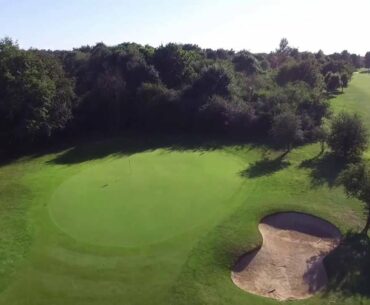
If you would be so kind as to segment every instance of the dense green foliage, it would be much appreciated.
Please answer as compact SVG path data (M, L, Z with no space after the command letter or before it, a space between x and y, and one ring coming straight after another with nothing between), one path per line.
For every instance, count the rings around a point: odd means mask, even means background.
M52 55L44 52L30 51L25 51L21 50L10 40L6 39L0 42L0 135L4 140L6 145L12 142L19 143L26 140L33 140L38 138L51 136L53 132L64 129L72 117L72 103L74 96L72 80L67 78L59 61Z
M5 147L40 141L67 135L79 136L97 133L110 135L127 130L139 130L169 132L204 132L238 134L248 137L265 137L272 134L273 122L288 109L300 122L301 136L297 138L299 142L308 142L316 139L316 131L321 125L323 118L328 115L327 92L335 91L340 87L346 87L355 69L363 65L363 57L346 52L331 54L301 52L290 47L286 39L282 40L278 49L268 54L254 54L244 51L202 49L195 45L168 44L156 48L130 43L109 47L101 43L68 51L54 51L22 50L8 38L0 41L0 112L2 119L0 126L0 136Z
M367 52L365 55L365 66L366 68L370 68L370 52Z
M298 117L293 113L287 111L283 113L278 115L274 119L272 126L272 133L275 140L280 146L287 148L288 151L290 151L292 147L292 144L298 141L302 140L303 135L301 128L301 123Z
M368 214L367 221L363 230L363 234L367 235L370 225L370 168L363 162L356 164L351 164L341 175L339 181L343 184L348 195L356 198L364 202L367 206Z
M337 73L328 72L325 77L325 82L327 90L331 92L335 91L339 88L342 87L342 83L341 76Z
M363 152L366 150L368 143L368 132L359 116L355 113L354 115L343 112L338 115L332 122L331 126L331 130L327 141L329 146L337 156L346 160L355 160L361 157Z

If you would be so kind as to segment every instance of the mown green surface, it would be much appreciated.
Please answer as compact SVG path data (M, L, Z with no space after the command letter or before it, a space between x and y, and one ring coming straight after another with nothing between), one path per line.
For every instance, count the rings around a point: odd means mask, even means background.
M0 167L0 305L51 305L174 304L280 304L275 301L245 293L231 283L230 269L239 255L261 243L257 225L261 217L272 212L287 210L305 211L329 219L344 232L350 229L358 230L363 224L363 206L355 200L348 199L334 181L341 167L327 155L319 155L320 145L310 145L296 149L282 161L278 152L266 152L264 147L230 144L219 147L199 145L181 147L155 144L153 138L148 145L142 145L146 140L132 137L87 144L78 149L19 161ZM370 79L368 74L356 74L349 89L332 101L334 109L358 110L370 122ZM369 293L354 288L351 294L331 287L328 291L305 301L296 301L291 304L370 304ZM117 142L122 149L115 149Z
M49 205L51 217L61 229L76 239L91 244L130 247L144 246L166 240L193 230L207 222L222 217L242 202L243 198L238 195L243 179L238 173L243 167L241 160L221 152L209 152L205 154L194 152L170 152L163 150L143 153L125 158L107 159L80 172L63 183L55 190Z

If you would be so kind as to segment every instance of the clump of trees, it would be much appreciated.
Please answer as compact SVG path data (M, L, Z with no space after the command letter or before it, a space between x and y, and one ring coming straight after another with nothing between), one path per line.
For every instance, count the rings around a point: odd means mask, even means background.
M287 149L298 143L317 140L323 119L329 114L325 91L331 91L347 85L354 70L363 65L363 58L345 51L330 55L301 52L291 47L286 39L282 40L277 50L270 53L253 54L247 51L201 49L197 45L172 43L155 48L132 43L124 43L110 47L100 43L93 46L85 46L69 51L22 50L11 39L2 39L0 45L0 139L5 147L21 147L26 143L33 143L67 135L78 136L95 133L113 134L126 130L136 130L170 132L205 132L235 134L256 138L272 136Z
M15 144L21 144L25 141L32 141L51 136L57 131L63 130L72 118L72 106L75 97L73 80L67 77L60 62L57 58L46 52L41 52L33 50L27 51L21 50L18 46L9 39L5 39L0 42L0 135L3 141L6 145Z

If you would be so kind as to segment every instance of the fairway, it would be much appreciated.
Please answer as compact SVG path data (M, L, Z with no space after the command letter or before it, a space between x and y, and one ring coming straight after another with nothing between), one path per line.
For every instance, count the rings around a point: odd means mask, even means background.
M258 226L262 218L273 213L291 211L309 213L329 221L339 228L343 235L350 230L358 232L364 225L364 206L354 199L348 198L334 182L339 166L320 154L320 144L310 144L296 148L281 162L281 153L263 145L255 145L222 140L215 145L216 140L195 141L191 136L183 136L184 146L177 145L178 137L173 140L173 145L159 137L150 139L144 136L127 134L120 137L85 143L55 152L26 157L0 166L0 305L168 305L259 305L282 304L278 301L251 294L237 287L231 280L231 269L242 255L262 244ZM334 113L342 109L359 112L370 123L370 74L356 73L348 89L330 101ZM288 304L316 305L327 304L370 304L370 297L365 290L351 292L329 289L303 301L292 301ZM342 262L333 260L334 267L341 266Z
M51 217L60 228L74 238L83 242L99 245L133 247L156 243L185 233L208 221L223 215L239 204L241 198L236 195L241 188L242 179L238 172L242 170L243 163L239 160L221 152L212 152L205 154L197 152L171 152L163 150L159 150L152 152L144 153L125 158L110 159L88 168L75 175L64 182L55 190L49 205Z

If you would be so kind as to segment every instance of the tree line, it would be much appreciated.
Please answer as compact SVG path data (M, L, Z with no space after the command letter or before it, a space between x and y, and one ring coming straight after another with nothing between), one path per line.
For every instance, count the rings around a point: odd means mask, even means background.
M270 53L253 54L247 51L201 49L198 45L170 43L157 48L131 43L108 46L102 43L78 48L71 51L23 50L11 39L5 38L0 41L0 137L2 149L15 149L52 140L58 141L65 136L81 136L97 133L110 135L126 130L134 130L178 133L207 132L225 134L237 134L252 138L273 137L279 145L290 147L294 144L314 141L320 138L323 119L330 114L328 98L348 85L353 73L357 69L370 66L370 52L364 57L344 51L326 56L322 51L316 53L302 52L290 47L286 39L282 39L278 48Z
M322 153L326 143L337 158L349 164L338 180L344 187L348 195L357 198L366 204L368 211L367 221L363 231L366 236L370 226L370 168L362 158L363 153L368 146L368 132L358 115L342 113L331 120L330 129L324 122L330 115L329 98L346 88L354 72L361 68L370 68L370 51L363 57L347 51L326 55L321 51L316 53L302 52L290 47L286 39L282 39L278 48L274 52L255 54L245 51L201 49L197 45L172 43L155 48L132 43L125 43L109 47L100 42L94 46L85 46L71 51L23 50L12 39L4 38L0 43L0 151L12 151L43 143L62 141L64 137L80 137L96 133L111 135L127 130L149 132L233 134L252 139L274 138L276 144L288 151L296 144L317 141L322 142Z

